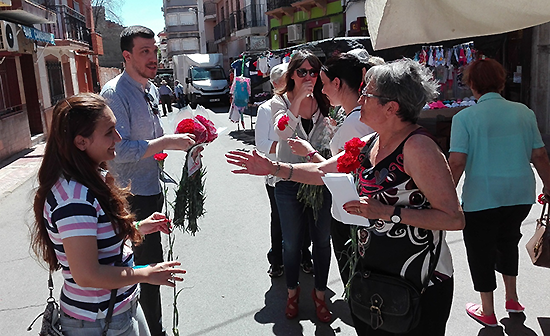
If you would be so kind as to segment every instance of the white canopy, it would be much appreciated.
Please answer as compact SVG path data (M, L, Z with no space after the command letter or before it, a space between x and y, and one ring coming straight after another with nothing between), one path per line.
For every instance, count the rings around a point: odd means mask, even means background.
M401 0L366 0L365 9L372 45L375 50L413 44L426 43L476 36L492 35L521 29L545 23L550 21L550 0Z

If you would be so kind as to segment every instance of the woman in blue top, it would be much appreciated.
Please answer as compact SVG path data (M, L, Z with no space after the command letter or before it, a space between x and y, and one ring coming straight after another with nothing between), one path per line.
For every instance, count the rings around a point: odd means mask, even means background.
M518 246L521 236L520 227L522 222L527 216L535 199L535 179L529 162L533 163L544 184L544 194L550 195L550 163L538 129L535 114L525 105L505 100L499 93L504 89L506 74L501 64L491 59L481 59L472 63L465 72L465 82L471 89L479 103L463 110L454 116L452 124L450 153L449 162L456 185L464 171L465 175L462 198L466 224L463 232L470 270L475 290L481 294L481 304L468 303L466 307L467 314L480 323L487 326L498 326L497 319L494 313L493 292L496 288L495 270L502 274L505 286L506 300L505 307L508 312L523 312L524 308L518 301L516 286L516 279L518 272Z

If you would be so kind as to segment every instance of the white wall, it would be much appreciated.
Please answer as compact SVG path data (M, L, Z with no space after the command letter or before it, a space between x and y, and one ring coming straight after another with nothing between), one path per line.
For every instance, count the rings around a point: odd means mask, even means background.
M365 13L365 1L363 0L364 1L352 2L348 3L348 5L345 12L346 22L346 27L340 28L346 32L350 29L350 25L352 22L357 20L357 17L362 17L366 16Z

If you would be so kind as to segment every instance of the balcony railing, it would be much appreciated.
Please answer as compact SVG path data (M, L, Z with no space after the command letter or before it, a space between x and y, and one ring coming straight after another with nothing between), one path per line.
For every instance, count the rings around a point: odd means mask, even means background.
M53 33L56 39L71 40L84 43L91 47L92 45L91 30L86 27L86 21L84 15L65 5L56 5L54 6L57 16L57 21L55 24L45 25L45 30L51 33Z
M296 0L267 0L267 11L269 11L282 7L289 7L294 2L296 2Z
M227 20L223 20L217 24L214 28L214 38L216 41L224 38L228 36L230 32L229 27L229 21Z
M265 17L265 6L261 5L249 5L240 10L231 13L230 18L230 31L232 32L248 28L266 26Z

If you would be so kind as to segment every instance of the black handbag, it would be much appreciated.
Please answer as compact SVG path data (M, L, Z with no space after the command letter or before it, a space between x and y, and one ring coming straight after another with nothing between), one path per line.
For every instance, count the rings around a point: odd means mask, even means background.
M34 319L27 329L27 331L31 331L35 322L42 316L42 325L40 333L39 331L39 336L63 336L60 321L61 310L53 295L54 286L51 272L50 270L48 282L49 296L47 300L47 304L45 310ZM117 289L113 289L111 292L107 314L105 320L105 325L101 335L106 336L112 317L117 293ZM124 242L121 247L121 251L119 255L120 259L122 259L122 257ZM116 262L115 265L116 265L121 262Z
M397 276L385 275L370 271L356 272L350 282L350 293L349 297L351 310L354 315L374 329L378 329L397 334L409 332L417 326L420 320L421 312L420 299L422 294L426 288L438 262L442 243L442 231L440 231L440 241L437 247L435 256L431 262L428 274L420 290L407 280Z
M54 287L51 272L49 272L48 287L50 293L48 298L46 307L44 311L34 319L27 329L27 331L31 331L34 324L38 318L42 317L42 325L38 336L63 336L61 331L60 318L60 309L58 304L53 296L53 291Z

